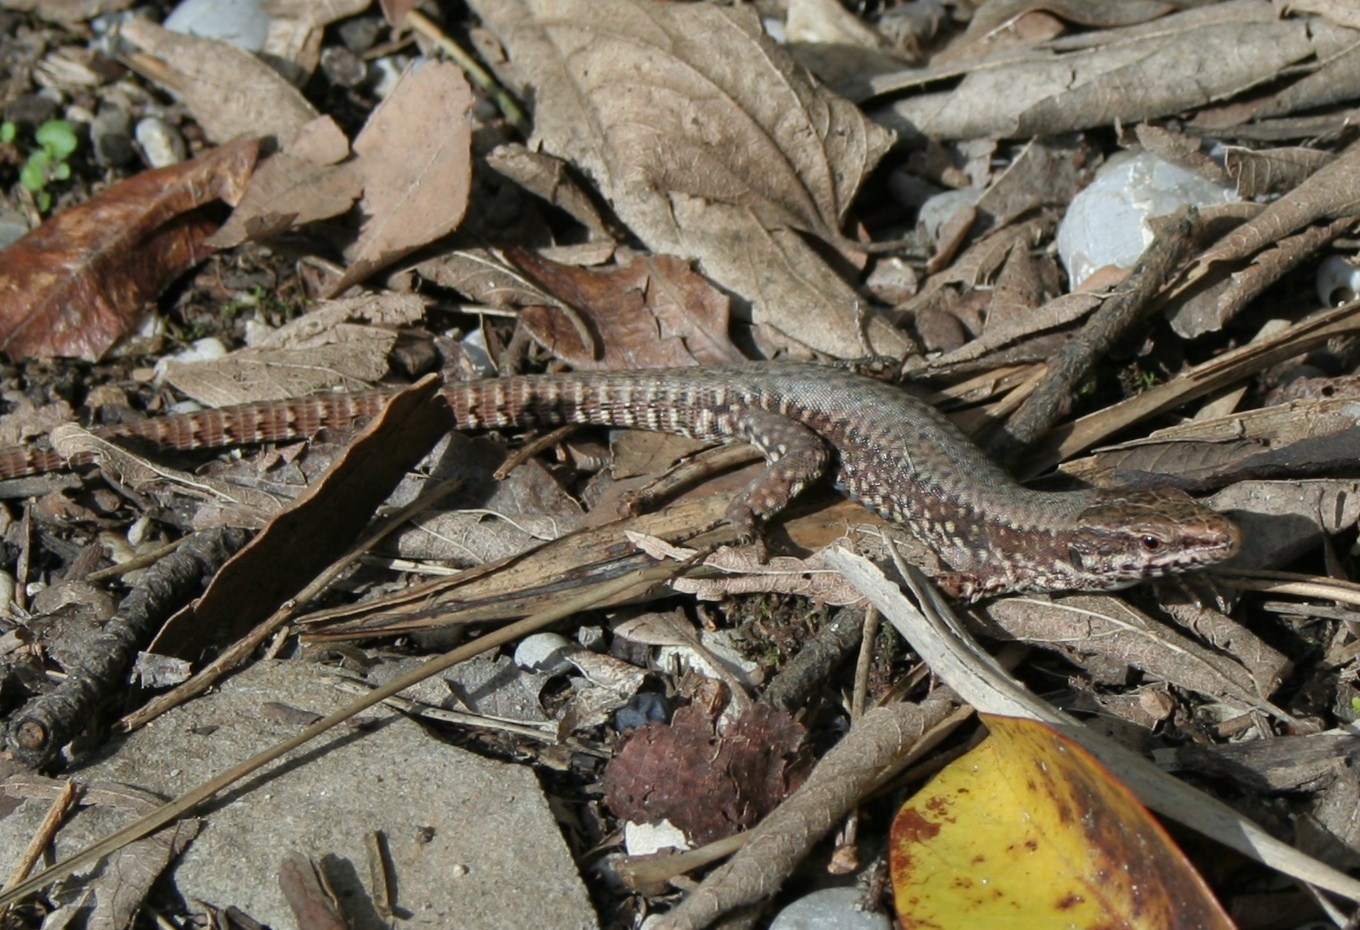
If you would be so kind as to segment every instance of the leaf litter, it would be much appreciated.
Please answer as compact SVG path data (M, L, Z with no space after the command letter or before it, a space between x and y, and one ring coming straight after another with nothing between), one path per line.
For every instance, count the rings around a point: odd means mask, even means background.
M42 341L7 340L9 357L37 374L29 355L68 355L117 366L110 353L152 306L185 314L174 284L218 307L247 281L286 282L297 304L282 309L251 295L251 324L227 335L240 348L209 364L171 366L169 384L211 405L368 383L441 367L462 375L560 362L578 368L714 363L749 354L902 355L970 425L1017 410L1081 321L1127 274L1115 268L1072 293L1048 247L1064 209L1118 143L1236 183L1247 203L1209 215L1134 329L1068 392L1086 416L1060 425L1020 468L1055 462L1115 437L1134 440L1064 467L1094 483L1181 482L1239 519L1250 545L1216 591L1000 601L977 609L980 628L1030 649L1027 681L1109 721L1111 729L1261 803L1294 804L1295 843L1343 866L1360 846L1345 814L1355 795L1331 760L1349 751L1347 683L1356 663L1345 535L1355 531L1352 409L1325 392L1344 389L1354 312L1317 307L1302 279L1324 250L1350 256L1354 226L1348 109L1357 97L1355 23L1330 8L1236 0L1179 11L1166 4L983 4L963 33L941 16L890 27L895 9L860 18L827 4L793 4L785 48L751 8L604 0L474 3L470 37L492 72L531 106L533 135L519 139L449 63L407 65L408 37L393 30L397 78L380 104L357 84L334 113L283 75L326 75L330 20L344 29L361 8L276 17L273 46L285 72L222 42L178 36L137 18L121 24L122 55L155 93L174 94L200 160L97 192L38 227L38 252L9 249L13 330L41 330ZM423 469L465 483L456 514L420 519L356 578L368 600L311 609L298 625L309 648L377 637L472 634L560 603L565 592L613 584L650 560L694 555L671 541L713 524L750 472L661 438L555 437L530 448L551 450L498 486L490 474L505 457L495 439L453 439ZM672 817L697 842L768 817L782 849L714 872L716 892L689 897L669 926L696 926L699 899L714 913L768 893L873 780L859 773L828 794L813 768L810 789L774 807L797 782L773 757L808 759L807 734L778 745L746 678L681 682L645 650L620 664L534 695L567 742L527 752L540 763L612 785L609 814L591 808L593 840L614 817ZM275 509L284 472L318 484L265 530L247 610L222 586L206 594L199 621L176 620L156 649L187 656L223 648L317 573L320 554L295 542L324 537L330 555L366 521L380 480L343 454L324 481L297 468L325 446L310 442L232 467L257 498L221 479L162 470L137 492L50 495L32 513L87 526L156 501L152 544L184 531ZM734 549L706 557L702 572L669 588L717 601L682 614L689 623L725 625L772 670L788 660L783 648L817 635L800 604L856 600L827 546L837 539L887 559L889 527L827 494L801 503L773 532L774 558ZM939 694L850 721L827 690L803 710L815 742L840 725L855 766L904 751L950 711ZM676 465L694 487L659 512L616 517L650 490L599 469L609 455L652 473ZM906 691L924 672L909 652L871 637L856 677L877 696ZM624 742L610 718L644 702L649 677L690 703ZM876 304L866 288L891 241L913 273L891 307ZM417 585L382 571L437 552L453 574ZM1282 776L1266 747L1278 739L1317 763L1305 774ZM927 235L913 213L941 192L958 196ZM59 666L60 649L4 672L42 677ZM1323 397L1261 399L1296 376ZM988 855L1017 836L1012 827L972 839ZM388 434L375 445L413 458L422 443ZM47 432L51 418L24 412L11 434ZM883 831L884 806L869 800L858 829ZM632 595L598 605L610 622L628 616ZM117 394L162 407L164 387ZM38 572L53 573L60 548L43 543ZM232 216L195 214L215 198L237 206ZM1345 895L1333 876L1275 858ZM1135 396L1109 408L1090 399L1115 388ZM1015 779L971 772L976 792ZM394 506L420 499L417 482L402 482ZM65 270L56 282L28 282L57 262ZM642 876L643 864L611 859L619 874ZM1122 807L1101 817L1130 826L1139 818ZM373 295L323 302L360 284ZM648 807L661 784L675 804ZM1215 889L1231 903L1239 886L1222 880ZM614 755L608 774L584 760ZM643 898L614 900L615 917ZM686 543L723 542L721 529Z

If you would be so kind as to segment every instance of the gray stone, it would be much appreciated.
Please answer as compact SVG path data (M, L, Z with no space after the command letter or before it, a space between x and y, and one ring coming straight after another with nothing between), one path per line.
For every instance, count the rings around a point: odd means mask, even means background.
M185 899L236 906L278 930L297 925L276 881L280 863L294 851L338 867L326 870L356 929L385 927L369 898L364 836L381 830L393 863L396 915L388 926L427 926L493 930L539 926L591 929L598 923L568 850L533 773L528 768L489 761L436 740L414 722L381 708L365 712L366 728L339 727L200 809L204 827L173 870L173 882ZM310 721L286 708L324 716L352 699L332 686L324 670L305 662L263 662L227 681L221 690L172 711L114 747L109 758L71 773L79 781L120 781L173 797L296 732ZM0 874L6 874L45 805L30 801L0 823ZM107 821L81 838L83 813L58 841L62 856L109 829Z

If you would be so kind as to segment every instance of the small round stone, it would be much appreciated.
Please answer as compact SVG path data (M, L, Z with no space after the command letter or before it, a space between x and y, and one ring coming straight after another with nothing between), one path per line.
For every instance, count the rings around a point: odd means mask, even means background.
M813 892L789 904L771 921L770 930L890 930L891 923L886 913L862 910L864 893L855 887L834 887Z

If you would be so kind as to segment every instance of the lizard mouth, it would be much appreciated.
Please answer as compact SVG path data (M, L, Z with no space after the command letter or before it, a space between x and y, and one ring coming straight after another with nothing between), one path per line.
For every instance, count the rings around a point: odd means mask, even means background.
M1205 554L1206 561L1213 562L1220 561L1237 554L1242 549L1242 536L1239 526L1227 517L1222 517L1207 524L1201 538L1199 549Z

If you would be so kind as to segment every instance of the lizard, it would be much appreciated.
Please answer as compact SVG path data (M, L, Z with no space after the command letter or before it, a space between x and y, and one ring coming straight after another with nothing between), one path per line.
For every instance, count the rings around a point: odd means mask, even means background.
M871 511L900 526L932 548L952 570L937 580L947 593L968 601L1001 593L1115 589L1213 564L1237 553L1241 537L1233 521L1176 489L1089 488L1051 492L1024 487L994 462L939 410L887 381L893 360L868 359L833 366L791 362L752 362L718 366L524 375L446 382L439 392L459 429L527 428L576 424L659 431L720 442L747 441L761 450L769 465L731 503L725 515L742 539L754 539L761 523L829 471L837 486ZM394 391L329 394L175 414L92 430L106 439L132 438L182 450L310 437L323 428L344 428L377 414ZM87 454L67 462L51 450L25 446L0 450L0 478L39 474L91 460Z

